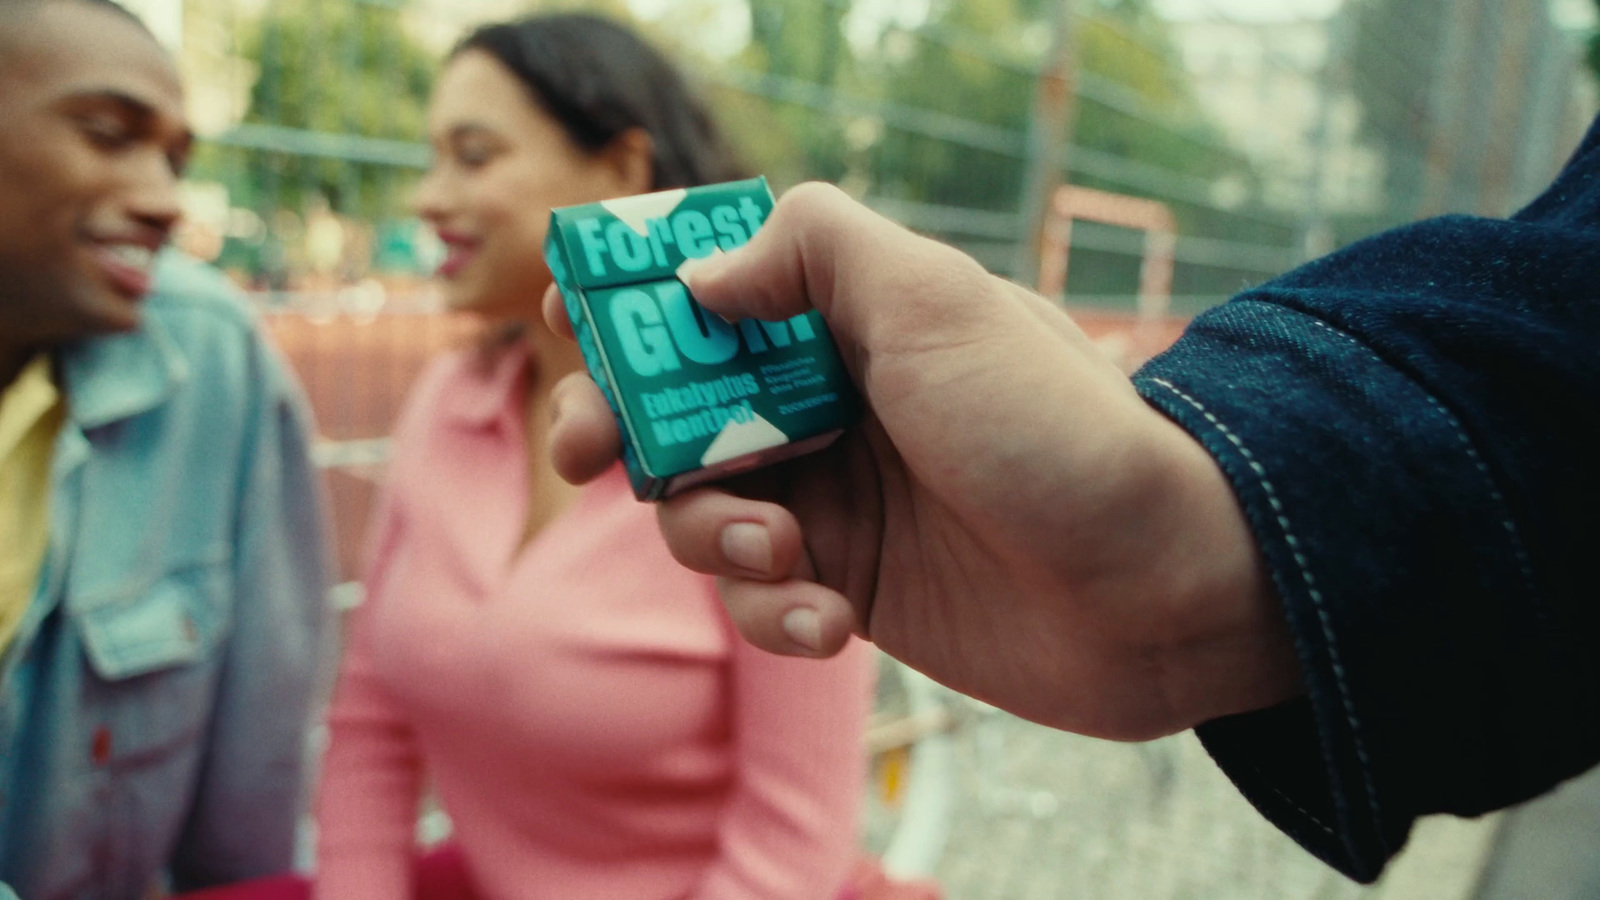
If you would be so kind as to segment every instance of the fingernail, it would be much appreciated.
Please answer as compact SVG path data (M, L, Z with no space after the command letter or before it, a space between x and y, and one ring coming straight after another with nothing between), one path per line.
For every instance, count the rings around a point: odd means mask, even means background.
M820 652L822 643L820 615L814 610L804 607L796 607L785 614L782 620L782 626L785 633L793 642L811 651Z
M678 277L689 289L692 294L696 291L696 283L702 284L708 279L714 279L723 267L728 255L718 248L708 257L687 259L675 270Z
M716 279L724 267L728 254L717 247L710 256L685 260L676 271L677 276L695 300L699 303L699 295L707 281ZM738 325L738 319L708 308L702 307L729 325Z
M726 560L734 565L755 573L769 574L772 564L772 550L770 537L765 527L754 523L743 522L726 525L720 536L721 549Z

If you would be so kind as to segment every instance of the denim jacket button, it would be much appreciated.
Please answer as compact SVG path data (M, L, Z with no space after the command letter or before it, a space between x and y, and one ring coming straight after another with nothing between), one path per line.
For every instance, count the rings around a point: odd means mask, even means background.
M112 736L108 727L102 725L97 728L93 735L91 747L91 758L96 765L103 766L110 761L112 746Z

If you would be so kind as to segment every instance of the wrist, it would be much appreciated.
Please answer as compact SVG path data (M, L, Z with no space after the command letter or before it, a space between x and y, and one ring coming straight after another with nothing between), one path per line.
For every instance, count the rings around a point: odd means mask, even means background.
M1157 422L1151 432L1160 449L1152 457L1158 461L1153 502L1161 503L1151 568L1160 580L1147 589L1166 626L1152 633L1154 658L1158 660L1158 682L1176 732L1215 718L1261 709L1292 699L1304 691L1292 636L1247 518L1225 473L1206 449L1179 426L1152 410Z

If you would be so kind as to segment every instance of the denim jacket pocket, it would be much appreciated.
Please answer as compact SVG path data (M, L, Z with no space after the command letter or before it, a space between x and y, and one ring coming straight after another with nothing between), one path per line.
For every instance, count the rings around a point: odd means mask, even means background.
M201 730L208 716L219 664L218 651L231 619L227 605L228 567L208 562L172 570L141 592L81 606L75 611L87 662L97 681L106 721L112 733L106 755L111 760L133 761L188 742Z

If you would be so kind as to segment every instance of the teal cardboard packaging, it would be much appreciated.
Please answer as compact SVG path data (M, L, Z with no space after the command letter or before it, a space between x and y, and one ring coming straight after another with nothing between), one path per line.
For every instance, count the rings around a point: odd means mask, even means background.
M815 310L782 322L743 321L734 326L698 305L681 279L698 261L745 244L766 219L775 202L764 178L669 191L553 210L545 253L589 369L616 415L624 441L623 457L636 497L654 501L691 486L817 450L830 444L856 416L860 405L830 333Z

